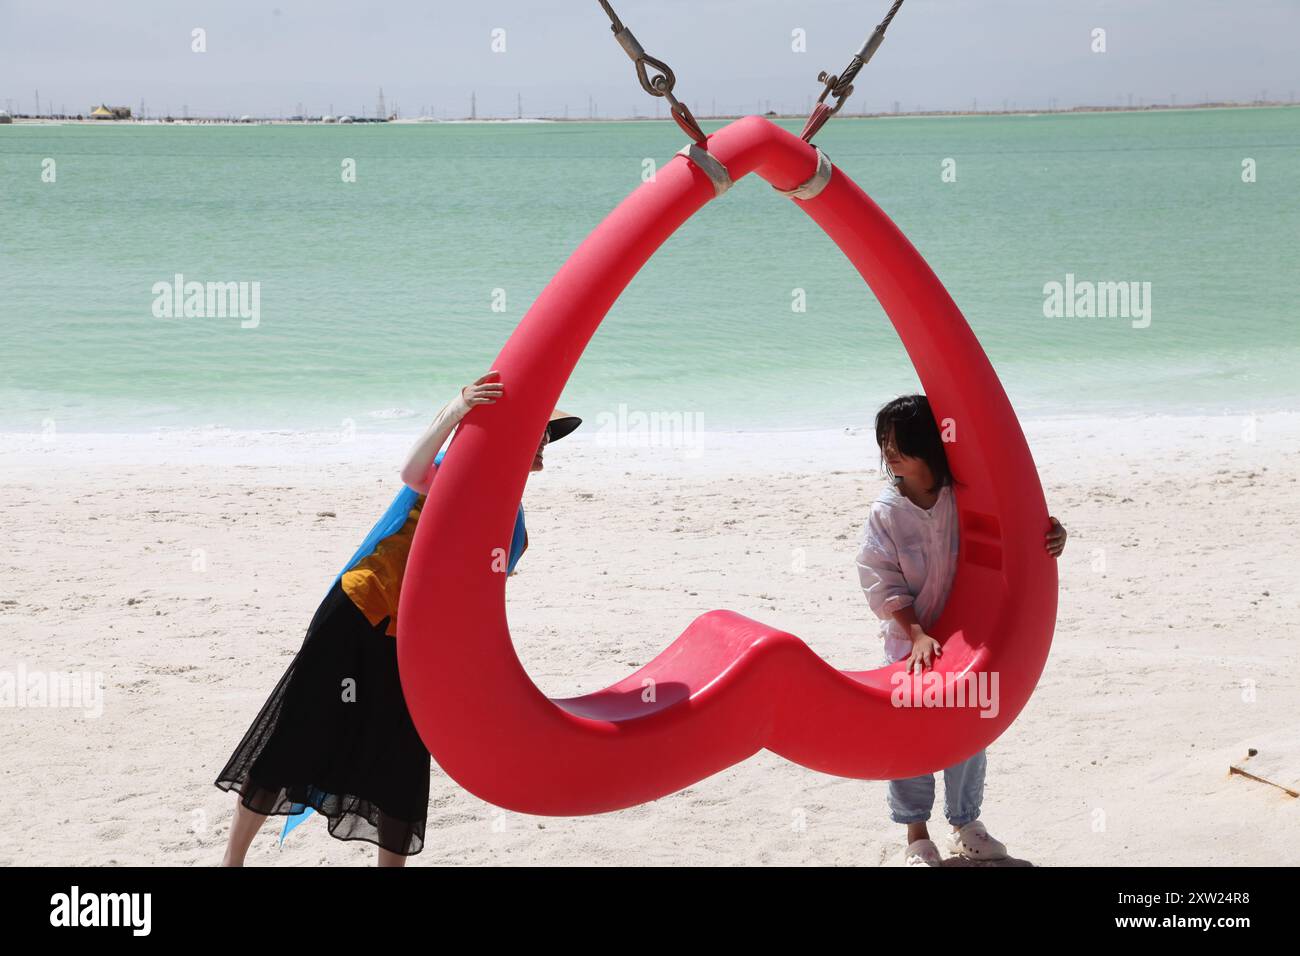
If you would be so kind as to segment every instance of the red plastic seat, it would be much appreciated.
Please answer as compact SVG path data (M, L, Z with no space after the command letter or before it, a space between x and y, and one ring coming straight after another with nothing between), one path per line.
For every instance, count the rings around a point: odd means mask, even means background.
M399 607L398 651L403 690L412 717L433 758L457 782L486 801L520 812L555 815L601 813L646 802L688 786L766 748L814 770L849 777L885 780L938 770L964 759L994 741L1024 707L1044 667L1056 618L1056 564L1043 548L1048 516L1036 469L1015 414L979 343L934 273L888 217L837 167L822 193L796 203L819 224L869 283L907 349L941 425L951 418L958 439L947 446L962 529L959 566L947 607L931 631L945 646L931 681L997 692L985 705L899 706L893 682L902 666L841 673L795 636L730 611L706 612L649 664L611 687L580 697L550 701L532 683L514 651L505 615L505 576L499 571L538 438L588 340L627 283L672 232L716 195L712 181L686 157L679 155L622 202L583 243L539 296L493 363L507 387L504 399L469 414L444 459L417 527ZM752 171L782 190L810 179L818 163L813 147L760 117L746 117L710 135L707 147L736 180ZM863 658L878 654L865 602L845 626L863 634Z

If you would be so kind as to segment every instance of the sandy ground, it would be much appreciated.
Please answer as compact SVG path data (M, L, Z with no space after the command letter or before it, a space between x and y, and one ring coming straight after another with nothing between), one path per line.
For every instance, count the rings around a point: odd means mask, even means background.
M293 655L324 589L396 490L394 473L410 437L358 438L199 430L150 436L2 435L0 673L71 672L102 676L102 707L0 706L0 771L7 810L0 818L0 864L212 864L221 857L234 799L211 783ZM1294 545L1300 532L1300 416L1031 421L1026 427L1052 510L1070 529L1052 657L1032 701L990 750L983 819L1018 860L1040 865L1290 865L1300 861L1300 800L1227 771L1252 743L1296 728L1300 683L1300 603ZM610 448L580 433L549 450L547 472L532 476L526 498L531 547L508 589L515 644L534 681L551 696L574 696L614 682L650 659L703 610L726 606L798 634L838 667L875 667L881 649L852 565L856 535L879 485L866 432L715 435L694 449ZM426 849L411 864L897 864L903 829L887 819L883 783L820 776L765 753L656 803L593 818L538 818L504 812L461 791L434 765ZM317 816L280 846L269 822L250 850L249 865L372 864L373 846L332 840Z

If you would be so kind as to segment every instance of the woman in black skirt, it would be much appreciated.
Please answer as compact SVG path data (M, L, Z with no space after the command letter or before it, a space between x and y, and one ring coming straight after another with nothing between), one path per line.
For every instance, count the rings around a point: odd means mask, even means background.
M430 758L408 713L401 690L396 655L396 617L401 581L419 514L436 471L435 456L461 419L476 405L494 403L504 392L497 372L488 372L447 404L412 450L400 477L419 495L401 529L381 540L337 580L315 613L302 646L214 784L238 795L223 866L241 866L251 841L268 816L295 814L308 805L327 818L329 834L341 840L363 840L377 845L379 866L399 866L423 848L429 790ZM556 411L540 442L531 470L541 471L545 446L575 429L581 419Z

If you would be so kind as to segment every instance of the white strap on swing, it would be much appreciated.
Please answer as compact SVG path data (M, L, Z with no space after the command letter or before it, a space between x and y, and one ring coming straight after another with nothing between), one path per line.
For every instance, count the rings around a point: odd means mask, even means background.
M697 144L691 143L679 150L677 155L683 155L709 177L714 186L715 198L725 193L734 184L727 169L719 160Z
M817 154L817 168L812 177L798 187L786 190L772 186L778 193L793 199L808 200L818 195L830 181L833 168L831 162L824 152L818 147L814 146Z

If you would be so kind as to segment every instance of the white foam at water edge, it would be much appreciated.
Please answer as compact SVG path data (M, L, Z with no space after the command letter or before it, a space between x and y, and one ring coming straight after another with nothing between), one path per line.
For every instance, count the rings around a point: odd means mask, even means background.
M362 425L351 431L248 431L213 426L154 430L146 433L56 433L50 438L38 432L0 432L0 464L10 480L33 480L43 473L85 474L100 466L279 467L283 479L311 481L323 466L344 466L348 471L373 472L378 479L396 473L423 425L402 433L368 433ZM1057 475L1061 480L1123 469L1139 478L1155 467L1163 471L1197 470L1227 450L1231 466L1248 472L1254 463L1292 452L1300 443L1300 412L1272 412L1258 415L1177 416L1166 415L1101 418L1037 418L1023 422L1029 445L1045 482ZM666 478L846 471L869 477L878 474L878 454L870 428L836 430L704 432L658 446L649 441L620 441L580 430L547 448L546 470L569 478L616 479L625 473L661 475Z

